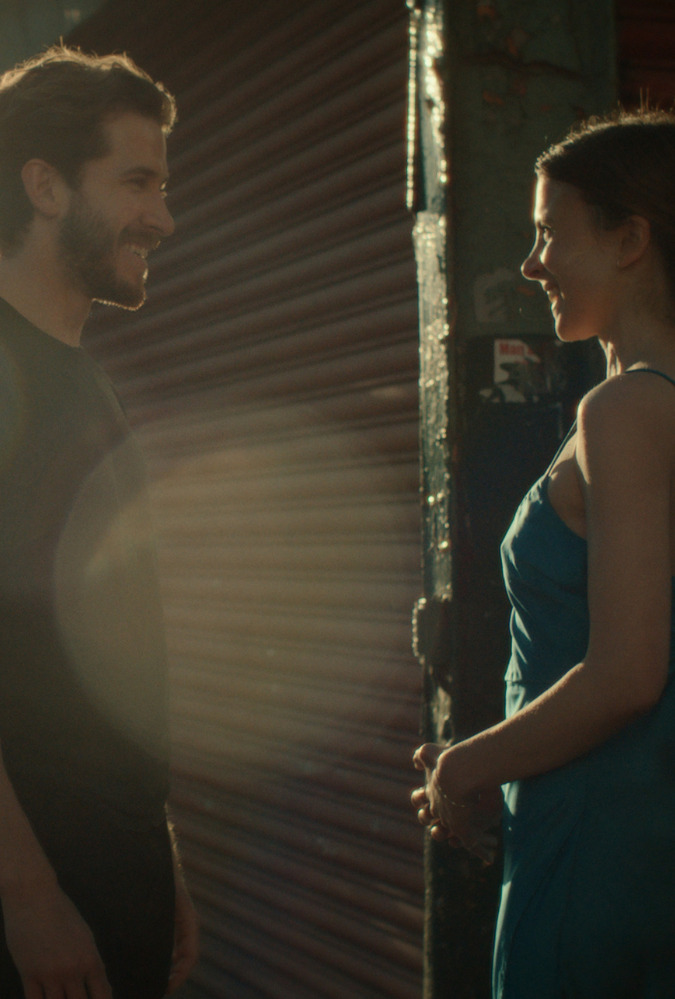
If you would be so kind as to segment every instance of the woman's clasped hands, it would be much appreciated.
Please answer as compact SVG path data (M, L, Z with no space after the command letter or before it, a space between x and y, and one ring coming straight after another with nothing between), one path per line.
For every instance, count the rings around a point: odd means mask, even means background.
M448 747L427 743L418 748L413 758L416 769L425 772L425 785L414 790L411 799L421 824L429 828L432 838L437 841L447 841L452 847L462 847L488 864L494 863L498 843L497 830L501 820L503 801L501 789L484 790L466 799L455 793L445 778L443 763L447 760Z

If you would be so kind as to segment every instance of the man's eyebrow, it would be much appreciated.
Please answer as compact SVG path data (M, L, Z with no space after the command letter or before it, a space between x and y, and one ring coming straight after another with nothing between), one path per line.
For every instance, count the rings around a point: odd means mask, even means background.
M159 179L163 186L169 181L169 172L159 171L153 168L140 165L137 166L131 167L122 172L122 177L141 176L151 179Z

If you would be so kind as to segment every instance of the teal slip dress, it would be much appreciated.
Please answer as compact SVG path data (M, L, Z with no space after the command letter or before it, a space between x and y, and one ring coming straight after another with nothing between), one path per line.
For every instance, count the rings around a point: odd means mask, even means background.
M675 999L675 642L675 590L673 586L669 680L658 706L592 752L556 770L505 786L503 883L496 935L493 974L493 999ZM586 542L562 522L548 499L548 470L525 496L502 543L504 578L511 605L512 653L506 675L506 712L507 718L542 693L585 656L589 633ZM652 369L634 369L633 373L652 373L673 380Z

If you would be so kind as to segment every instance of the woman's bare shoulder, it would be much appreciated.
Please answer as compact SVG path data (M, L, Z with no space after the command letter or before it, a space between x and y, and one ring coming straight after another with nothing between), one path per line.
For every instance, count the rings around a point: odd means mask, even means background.
M655 372L644 369L637 369L607 379L596 386L581 400L578 412L578 420L582 434L594 433L609 434L615 438L620 430L633 436L645 432L651 436L659 426L670 431L665 437L672 437L675 444L675 386Z
M582 479L587 485L604 481L611 483L613 488L630 488L630 481L637 476L645 487L659 487L670 481L675 473L675 387L657 374L642 372L619 375L606 380L586 395L579 406L576 448L576 460Z

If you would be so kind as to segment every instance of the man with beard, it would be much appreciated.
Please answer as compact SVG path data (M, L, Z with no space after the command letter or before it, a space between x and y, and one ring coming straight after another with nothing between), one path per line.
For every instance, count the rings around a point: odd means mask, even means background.
M168 752L165 649L153 546L148 527L143 467L122 410L105 375L79 346L83 326L94 300L136 310L144 302L148 252L174 230L163 196L167 179L166 138L176 117L173 98L125 57L92 57L59 46L0 77L0 904L0 997L6 999L157 999L182 984L197 956L196 922L167 822Z

